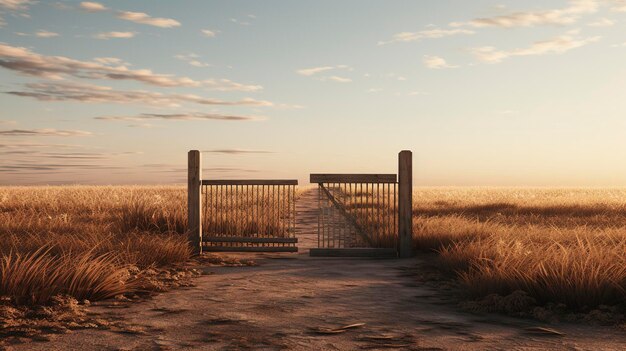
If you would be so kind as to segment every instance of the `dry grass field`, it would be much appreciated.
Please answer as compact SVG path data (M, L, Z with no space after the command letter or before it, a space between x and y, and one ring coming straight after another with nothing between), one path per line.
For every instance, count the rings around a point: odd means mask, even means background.
M183 236L175 233L184 233L186 222L186 195L182 187L97 187L70 186L66 187L0 187L0 295L10 297L16 304L46 304L56 295L67 295L79 300L100 300L143 288L132 273L154 266L165 266L189 260L190 252Z
M141 271L154 267L165 267L186 261L192 256L185 235L187 223L187 201L186 186L52 186L48 187L0 187L0 296L8 296L16 304L46 304L57 295L66 295L79 300L99 300L147 288L137 277ZM205 206L203 226L212 232L228 234L240 233L246 237L260 232L279 236L284 234L285 227L270 215L285 210L285 202L279 202L268 193L251 201L232 201L233 197L221 200L211 208ZM259 209L267 210L259 215Z
M626 310L626 189L472 188L417 188L414 192L414 235L416 248L420 250L433 250L438 252L442 267L456 273L464 286L473 297L479 298L495 294L505 296L522 291L539 305L551 304L570 310L589 311L599 307L613 312ZM503 308L515 310L515 305Z
M457 275L472 297L481 298L495 294L506 296L521 290L539 305L558 304L568 309L585 311L604 305L623 311L626 298L626 189L416 188L414 192L414 234L416 249L437 252L443 268ZM98 186L70 186L66 187L0 187L0 294L19 304L45 304L58 295L68 295L77 299L98 300L142 289L136 273L151 267L166 266L186 261L191 257L183 235L186 225L186 191L184 187L149 186L110 187ZM242 222L216 223L215 226L231 226Z

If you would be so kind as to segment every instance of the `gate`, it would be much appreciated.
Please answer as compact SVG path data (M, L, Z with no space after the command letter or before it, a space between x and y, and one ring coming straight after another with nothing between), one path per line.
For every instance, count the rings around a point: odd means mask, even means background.
M295 232L296 220L295 204L297 180L201 180L201 152L193 150L189 154L189 238L197 252L207 251L250 252L297 252Z
M397 183L395 174L311 174L309 182L318 184L318 247L310 251L311 256L379 256L392 257L397 255Z
M410 257L412 248L412 156L410 151L402 151L399 155L399 163L398 176L394 174L310 174L310 183L318 183L318 247L310 250L310 256L359 257Z
M412 152L403 150L399 155L398 174L311 174L310 181L318 184L318 247L310 250L311 256L328 256L409 257L412 253ZM195 252L210 251L243 251L298 252L296 233L296 194L297 180L203 180L201 172L201 153L193 149L188 155L188 238Z

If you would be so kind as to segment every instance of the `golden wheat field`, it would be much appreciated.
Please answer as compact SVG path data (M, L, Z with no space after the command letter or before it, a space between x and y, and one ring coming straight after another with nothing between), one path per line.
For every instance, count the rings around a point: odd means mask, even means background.
M626 189L439 188L416 188L414 192L414 240L417 251L436 251L446 270L455 274L474 298L496 293L505 296L521 289L540 303L561 303L572 309L583 309L601 305L623 305L626 297ZM17 303L45 303L56 295L67 295L80 299L102 299L137 289L128 272L130 268L139 270L154 266L166 266L188 260L191 255L184 235L186 224L186 188L180 186L65 186L61 187L2 187L0 193L0 295L8 296Z

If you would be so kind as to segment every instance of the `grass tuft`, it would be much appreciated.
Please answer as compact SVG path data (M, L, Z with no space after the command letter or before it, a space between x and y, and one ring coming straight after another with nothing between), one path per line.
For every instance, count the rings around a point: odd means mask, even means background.
M17 304L45 304L58 295L68 295L80 300L97 300L107 298L130 291L133 287L133 282L123 280L127 270L117 264L112 254L96 255L90 252L83 252L79 254L66 254L59 256L51 255L49 249L42 248L33 252L27 253L11 253L4 255L0 261L0 295L10 296Z

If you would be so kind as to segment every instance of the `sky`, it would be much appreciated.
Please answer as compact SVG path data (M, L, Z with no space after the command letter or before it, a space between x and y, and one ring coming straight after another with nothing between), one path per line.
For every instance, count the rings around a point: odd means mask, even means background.
M306 184L309 173L396 173L398 151L413 150L414 186L626 186L626 0L552 0L312 1L50 1L0 0L0 185L41 184L165 184L186 182L187 150L202 150L204 179L297 179Z

